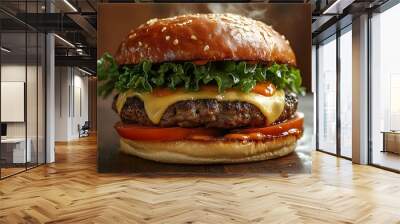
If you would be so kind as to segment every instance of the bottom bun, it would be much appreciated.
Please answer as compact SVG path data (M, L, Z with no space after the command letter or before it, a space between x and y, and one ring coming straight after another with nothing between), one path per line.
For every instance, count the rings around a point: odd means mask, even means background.
M273 159L287 155L295 150L297 140L295 136L285 136L273 140L265 141L250 141L246 142L217 140L213 141L205 141L187 140L163 142L129 140L121 137L120 144L120 150L125 153L146 159L166 163L195 164L230 163L238 163Z

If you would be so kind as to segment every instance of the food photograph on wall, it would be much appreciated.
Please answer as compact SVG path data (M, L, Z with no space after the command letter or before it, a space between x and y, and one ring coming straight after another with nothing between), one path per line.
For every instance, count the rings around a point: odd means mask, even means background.
M98 84L98 136L98 172L123 172L141 174L257 174L280 173L310 173L314 129L313 120L314 112L311 77L311 41L309 20L312 15L308 4L267 4L263 3L233 4L181 4L152 4L100 4L98 14L98 58L97 62Z

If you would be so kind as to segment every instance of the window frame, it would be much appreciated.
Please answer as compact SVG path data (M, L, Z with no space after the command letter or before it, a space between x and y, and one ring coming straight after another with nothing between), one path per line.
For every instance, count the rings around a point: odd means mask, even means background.
M400 173L400 169L396 169L382 165L373 162L373 141L372 118L373 115L372 110L372 95L373 91L372 84L372 70L373 72L372 63L372 43L373 39L372 30L372 20L375 14L379 14L383 13L388 10L397 5L400 4L400 0L389 0L381 5L367 12L368 16L368 32L367 36L368 42L368 59L367 63L368 67L367 71L368 83L368 109L367 113L368 121L368 144L367 161L368 165L379 168L385 170L397 173Z
M23 138L25 139L25 166L21 170L8 175L3 175L1 165L0 168L0 180L2 180L38 167L47 163L47 109L46 111L47 105L47 57L47 33L37 29L20 20L4 9L0 8L1 12L7 15L12 19L22 24L24 28L23 30L14 31L10 32L2 30L0 25L0 46L2 45L1 40L2 34L9 33L20 33L25 35L25 71L24 104L24 110L25 134ZM44 114L41 120L42 120L44 126L42 152L44 152L42 156L43 162L39 162L39 145L37 140L36 151L36 161L28 166L27 157L28 156L27 151L28 127L27 104L27 84L28 80L27 77L28 73L27 69L28 63L28 34L36 34L36 58L35 63L36 69L35 71L36 79L36 136L32 137L38 140L39 136L39 100L38 96L39 90L39 86L38 77L39 73L38 69L39 65L39 34L43 34L41 41L42 47L41 51L43 54L41 59L45 62L42 65L42 79L44 91L43 93L44 99L42 99L44 110ZM1 68L3 65L2 54L0 54L0 83L2 78L1 73ZM27 14L27 2L23 2L25 5L25 17ZM40 2L36 2L36 12L39 12L38 3ZM1 157L2 147L0 143L0 159ZM0 111L2 109L0 104ZM0 124L2 123L0 118ZM47 11L47 6L45 10Z
M316 151L322 152L331 155L336 156L351 161L353 158L342 155L341 150L341 124L340 111L341 113L340 106L341 102L340 91L341 73L340 60L340 37L346 33L352 31L352 23L350 23L341 28L336 30L337 31L324 39L318 41L316 45L315 57L316 59L315 71L316 73L315 77L316 89L316 147ZM319 112L320 108L319 101L319 92L318 90L320 82L319 65L318 61L319 57L318 49L322 43L327 43L335 40L336 42L336 94L337 92L336 99L336 152L334 153L325 150L320 148L319 137Z

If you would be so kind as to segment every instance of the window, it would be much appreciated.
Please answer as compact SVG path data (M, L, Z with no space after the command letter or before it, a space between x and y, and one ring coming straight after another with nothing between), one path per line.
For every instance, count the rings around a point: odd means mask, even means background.
M0 121L2 129L1 132L2 137L0 147L0 179L18 173L45 163L45 60L46 56L45 51L45 35L39 31L26 25L22 22L7 14L1 12L0 17L10 21L11 26L6 23L0 24L0 80L1 84L0 111L1 117ZM44 2L35 1L33 2L18 2L20 16L26 13L38 13ZM15 4L5 4L1 6L11 6Z
M318 57L317 61L318 65L318 82L317 86L318 96L317 100L318 110L318 117L317 124L318 122L317 145L318 149L324 151L332 153L336 153L336 108L336 59L336 36L331 36L326 42L319 45L318 50Z
M340 41L340 154L345 157L352 158L352 34L351 25L341 32Z
M370 157L373 164L397 170L400 170L400 102L399 98L400 92L400 70L398 52L400 52L400 46L397 41L400 39L400 30L396 28L400 19L400 4L399 4L381 13L375 14L371 19L371 63L371 95L370 99L371 109L370 113L371 127L371 137L372 145Z

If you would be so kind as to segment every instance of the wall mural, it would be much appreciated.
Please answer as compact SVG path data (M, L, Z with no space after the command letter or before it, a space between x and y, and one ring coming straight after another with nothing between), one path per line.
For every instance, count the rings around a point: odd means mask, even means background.
M309 4L263 4L100 4L98 15L98 60L97 64L98 90L98 171L103 172L128 172L140 174L171 174L194 173L200 174L293 173L310 172L311 159L310 152L313 147L313 98L310 93L311 87L311 14Z

